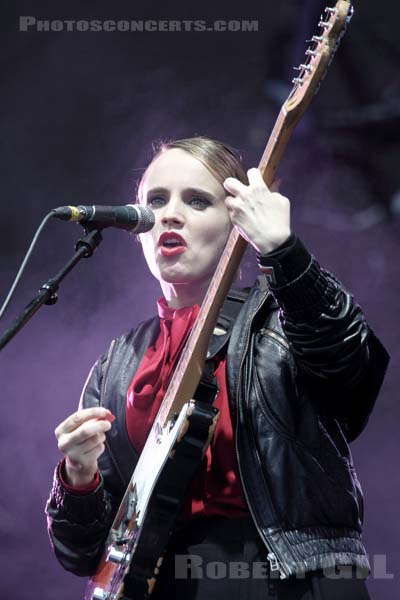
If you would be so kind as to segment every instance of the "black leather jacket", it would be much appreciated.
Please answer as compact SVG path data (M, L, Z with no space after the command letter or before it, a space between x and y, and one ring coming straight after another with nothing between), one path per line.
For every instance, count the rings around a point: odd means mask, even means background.
M309 254L308 267L293 279L293 270L289 282L271 292L263 275L248 293L232 293L231 302L240 302L240 313L236 319L222 318L220 324L229 332L224 336L213 336L209 348L209 356L217 352L227 342L227 381L232 419L236 426L236 446L241 479L252 516L266 547L271 566L278 568L282 577L341 564L354 564L368 574L369 564L361 538L363 514L363 498L348 445L364 428L372 409L388 363L388 355L366 323L360 308L332 275L320 269L318 264ZM70 495L64 490L56 472L53 488L46 507L50 536L56 555L65 568L81 575L92 574L102 552L102 545L138 457L129 440L125 423L125 409L127 389L145 351L159 333L158 317L140 325L133 331L112 342L108 352L99 359L91 371L81 399L81 406L105 405L116 415L116 422L108 434L106 450L100 458L101 483L93 493L83 496Z

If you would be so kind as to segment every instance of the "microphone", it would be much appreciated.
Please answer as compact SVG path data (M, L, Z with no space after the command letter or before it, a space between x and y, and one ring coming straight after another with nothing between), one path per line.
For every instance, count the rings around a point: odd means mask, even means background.
M56 208L51 211L52 215L56 218L67 221L73 221L82 224L89 223L97 226L101 229L108 227L114 227L131 231L135 233L143 233L149 231L155 225L155 216L152 210L148 207L137 204L130 204L123 206L106 206L102 205L82 206L64 206Z

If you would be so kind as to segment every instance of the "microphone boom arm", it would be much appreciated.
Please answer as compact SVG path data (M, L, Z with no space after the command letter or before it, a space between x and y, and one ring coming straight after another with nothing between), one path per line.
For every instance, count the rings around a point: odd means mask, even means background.
M86 235L82 238L78 240L75 246L75 252L73 256L57 274L41 286L37 295L23 310L20 314L0 337L0 352L33 316L40 308L43 304L52 305L56 303L58 299L57 291L61 282L66 276L78 263L83 258L88 258L92 256L94 251L99 245L103 238L99 229L86 223L85 226Z

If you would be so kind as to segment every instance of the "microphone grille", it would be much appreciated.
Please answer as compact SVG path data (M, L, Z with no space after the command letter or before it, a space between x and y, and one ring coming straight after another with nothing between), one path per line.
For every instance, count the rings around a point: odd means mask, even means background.
M136 226L132 230L132 232L137 234L146 232L152 229L155 223L155 216L153 211L148 207L138 204L131 204L130 207L134 208L137 213L138 218Z

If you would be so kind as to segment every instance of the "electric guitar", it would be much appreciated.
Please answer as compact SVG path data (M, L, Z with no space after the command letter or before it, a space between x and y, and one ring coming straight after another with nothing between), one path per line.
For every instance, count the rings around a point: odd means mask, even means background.
M233 228L193 328L174 372L169 386L105 543L104 552L96 573L90 580L85 595L85 600L144 600L150 597L162 562L162 558L187 488L197 469L212 438L218 419L218 410L212 406L212 399L196 398L196 392L204 367L207 349L221 306L236 273L247 244L237 231ZM325 15L319 23L320 32L313 36L304 61L298 68L298 76L293 79L293 87L279 114L258 167L266 184L271 185L284 150L293 130L318 90L352 15L351 0L338 0L334 7L325 9Z

